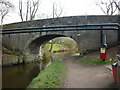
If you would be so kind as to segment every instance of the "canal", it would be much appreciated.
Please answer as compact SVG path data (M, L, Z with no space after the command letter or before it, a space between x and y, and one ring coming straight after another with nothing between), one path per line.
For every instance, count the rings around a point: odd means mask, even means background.
M74 52L66 51L68 52L56 53L54 56L50 57L52 58L48 57L44 59L43 58L43 62L42 67L40 61L28 64L24 64L11 66L3 67L2 70L2 88L25 88L29 85L33 78L35 78L38 74L39 72L40 74L41 68L41 67L45 68L50 61L51 63L51 58L53 62L53 60L61 59L67 56L69 56L75 54L75 52Z
M3 67L2 70L2 88L24 88L30 83L33 78L37 76L37 75L40 71L39 66L39 62L33 62L35 63L25 64L17 65L13 66Z

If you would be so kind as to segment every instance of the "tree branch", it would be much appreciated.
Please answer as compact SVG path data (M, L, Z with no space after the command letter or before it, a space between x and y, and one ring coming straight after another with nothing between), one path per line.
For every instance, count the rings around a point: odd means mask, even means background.
M116 11L119 6L117 5L117 1L115 1L113 0L111 1L111 0L109 0L109 2L104 2L101 0L101 3L100 4L95 4L99 6L101 10L103 11L103 13L105 13L106 15L113 15ZM105 6L105 9L103 9L103 7L101 6L101 4ZM115 7L115 5L117 6ZM120 10L120 7L119 10ZM117 8L116 7L117 7ZM106 9L106 10L105 10Z
M23 12L22 8L23 8L22 4L22 0L19 0L19 15L22 21L23 21L23 13L22 10Z

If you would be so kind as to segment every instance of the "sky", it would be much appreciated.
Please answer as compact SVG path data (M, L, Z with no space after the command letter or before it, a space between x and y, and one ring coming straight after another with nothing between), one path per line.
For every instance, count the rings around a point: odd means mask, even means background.
M40 5L39 10L37 14L36 19L40 19L49 17L50 19L52 16L52 8L53 2L57 2L60 3L61 7L63 8L63 12L61 16L61 17L66 16L71 16L86 15L104 15L104 14L101 10L96 4L99 0L41 0L40 3ZM14 12L13 10L7 17L6 16L3 23L6 24L10 23L19 22L21 21L20 17L18 15L18 1L20 0L11 0L11 1L15 6Z

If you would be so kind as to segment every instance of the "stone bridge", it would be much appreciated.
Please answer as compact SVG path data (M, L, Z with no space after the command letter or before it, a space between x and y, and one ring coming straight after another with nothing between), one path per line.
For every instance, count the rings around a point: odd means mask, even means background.
M80 50L80 54L88 52L92 50L95 50L99 48L100 44L100 32L99 30L95 31L94 30L88 31L79 31L75 30L77 31L56 31L50 32L52 31L42 32L27 33L23 33L11 34L3 35L2 42L3 46L4 46L13 51L18 51L22 52L22 53L26 58L24 62L30 62L37 59L40 53L40 47L44 42L48 41L57 37L69 37L73 39L77 42L78 45ZM22 28L35 27L52 26L67 25L71 25L88 24L92 24L109 23L120 23L120 19L119 16L115 15L116 16L108 16L104 15L106 16L77 16L65 17L55 18L39 20L30 21L26 22L22 22L10 24L4 25L4 29L17 28ZM113 44L117 43L117 31L105 31L105 32L107 36L107 44L110 45L115 45Z

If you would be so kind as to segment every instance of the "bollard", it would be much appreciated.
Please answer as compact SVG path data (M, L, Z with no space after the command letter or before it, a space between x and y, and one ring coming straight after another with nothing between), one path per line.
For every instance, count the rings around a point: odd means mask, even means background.
M117 72L117 81L118 79L117 85L120 90L120 53L117 55L118 59ZM120 48L118 49L120 50ZM120 51L119 51L119 52L120 52Z
M117 83L118 79L117 78L117 63L113 63L112 66L112 70L114 81L115 82Z

